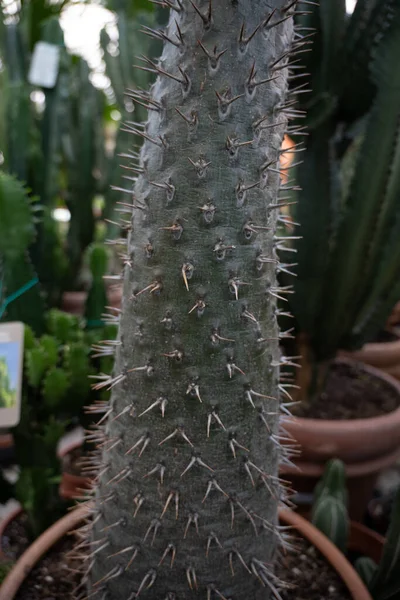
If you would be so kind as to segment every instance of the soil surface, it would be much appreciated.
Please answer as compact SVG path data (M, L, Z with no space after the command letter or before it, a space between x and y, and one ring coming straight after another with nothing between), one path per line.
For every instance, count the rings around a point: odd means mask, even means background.
M295 538L295 551L286 554L276 568L276 574L280 580L291 586L287 589L279 587L279 592L283 600L351 600L351 595L337 573L320 553L319 551L302 538Z
M1 542L4 554L11 560L15 560L20 557L23 552L27 549L30 544L30 541L26 532L27 516L23 512L9 523L4 531Z
M400 406L400 396L392 386L385 381L366 372L361 365L335 364L330 369L324 391L310 403L302 402L293 407L293 416L320 419L338 420L361 419L375 417L392 412Z
M73 592L77 587L81 579L81 575L70 570L78 570L81 562L67 554L73 550L75 539L71 536L67 536L49 551L49 552L30 573L24 582L14 600L71 600L77 597Z

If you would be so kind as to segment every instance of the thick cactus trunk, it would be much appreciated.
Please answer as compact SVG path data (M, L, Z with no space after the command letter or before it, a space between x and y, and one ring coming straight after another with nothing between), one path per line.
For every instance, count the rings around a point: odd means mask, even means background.
M274 234L280 201L279 156L288 110L286 96L293 4L279 0L251 2L247 0L214 0L197 4L174 0L163 53L157 65L144 60L143 65L160 73L146 102L150 107L139 173L133 196L133 213L124 279L124 296L114 378L99 385L115 385L102 450L103 463L96 492L89 593L109 600L202 598L266 599L276 586L271 569L280 530L276 527L278 499L283 495L278 482L279 441L279 358L276 298L279 293L275 273L278 264Z

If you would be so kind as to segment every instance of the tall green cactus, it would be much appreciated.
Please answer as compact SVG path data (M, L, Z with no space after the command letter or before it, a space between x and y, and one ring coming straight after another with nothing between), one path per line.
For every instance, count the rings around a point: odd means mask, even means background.
M96 172L99 160L99 145L104 144L103 112L104 106L104 94L94 87L90 80L90 72L89 67L85 60L78 58L70 66L70 74L68 108L68 128L63 135L63 143L67 177L66 202L71 214L68 232L67 248L69 261L69 280L72 288L76 278L76 274L80 269L86 248L92 243L95 233L94 199L98 189L98 176Z
M400 77L396 64L400 51L400 4L392 0L377 2L358 0L353 16L346 15L344 1L329 0L308 8L309 15L300 17L301 25L316 27L315 52L305 52L297 59L311 75L311 94L301 94L306 90L295 82L301 105L308 115L304 122L309 126L309 133L302 149L303 164L293 166L300 189L295 196L299 203L292 211L293 219L301 224L298 233L301 238L292 242L292 250L297 250L297 276L290 305L296 321L296 329L308 343L300 352L316 375L339 349L354 349L373 339L384 325L393 305L400 295L399 273L400 269L400 223L397 199L400 193L399 160Z
M207 598L264 599L276 594L278 583L272 571L276 548L287 541L277 522L277 505L287 497L278 477L278 462L286 455L281 443L279 394L287 389L279 381L279 356L276 299L281 291L276 281L278 239L275 235L280 193L279 156L288 110L287 87L295 1L275 0L270 3L226 0L202 1L196 4L179 0L165 3L172 8L162 55L158 63L142 58L143 67L159 75L148 96L152 108L144 128L134 125L131 130L145 138L139 167L132 167L140 176L125 205L133 210L125 267L123 305L114 372L94 386L114 388L105 432L100 433L103 464L95 493L92 551L87 557L90 596L99 593L111 599L145 596L150 599L184 598L193 592Z
M157 56L161 48L157 43L150 44L148 38L140 32L140 25L150 26L154 25L154 14L143 11L147 4L149 9L152 5L146 1L144 6L133 6L125 0L111 2L110 8L114 9L117 18L118 40L118 55L110 54L110 46L111 40L105 28L101 31L100 40L106 67L106 73L110 80L115 100L124 122L129 119L138 122L144 121L146 114L145 103L137 95L142 96L140 90L146 89L154 77L147 72L134 69L134 55L145 54L150 57ZM125 187L116 176L116 172L121 162L120 155L129 154L134 146L142 142L141 136L129 136L124 128L120 128L117 134L116 145L116 150L109 164L107 182L105 216L111 219L114 215L120 192L117 188ZM130 94L136 96L135 105L129 98ZM126 106L130 103L130 111L134 106L134 111L130 113ZM114 231L115 227L111 226L109 230Z

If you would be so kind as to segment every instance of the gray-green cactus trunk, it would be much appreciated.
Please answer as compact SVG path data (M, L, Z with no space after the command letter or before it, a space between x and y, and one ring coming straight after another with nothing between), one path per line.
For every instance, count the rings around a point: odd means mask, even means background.
M96 492L89 593L112 600L147 599L224 598L243 600L268 598L275 584L271 568L279 536L277 527L279 446L279 332L276 319L277 265L275 230L279 202L279 152L286 122L287 63L293 28L288 1L216 0L197 4L174 0L162 57L157 65L144 61L143 66L161 73L148 96L151 109L144 133L139 176L132 196L125 201L134 205L124 278L124 299L113 380L99 383L115 385L102 450L103 463Z

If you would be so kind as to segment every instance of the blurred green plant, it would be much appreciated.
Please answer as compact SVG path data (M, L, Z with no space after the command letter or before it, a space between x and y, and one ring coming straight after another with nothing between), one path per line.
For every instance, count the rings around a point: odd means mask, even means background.
M37 282L37 277L29 256L28 250L35 237L35 221L39 207L35 200L29 197L27 191L19 181L13 176L0 172L0 321L5 319L21 321L33 327L35 331L39 333L43 330L44 324L43 316L44 306L40 287Z
M47 332L39 337L35 336L31 328L25 327L24 369L21 420L14 430L17 463L21 472L16 485L4 488L4 496L14 496L22 505L28 516L29 535L34 539L63 513L66 504L59 498L58 487L61 476L61 466L56 452L61 437L70 427L79 423L84 427L90 427L94 415L84 409L100 397L91 389L89 377L109 368L111 357L98 357L91 353L91 346L107 337L111 340L115 339L117 329L107 326L92 332L84 329L84 322L72 315L53 308L46 316ZM106 400L107 394L101 397Z

